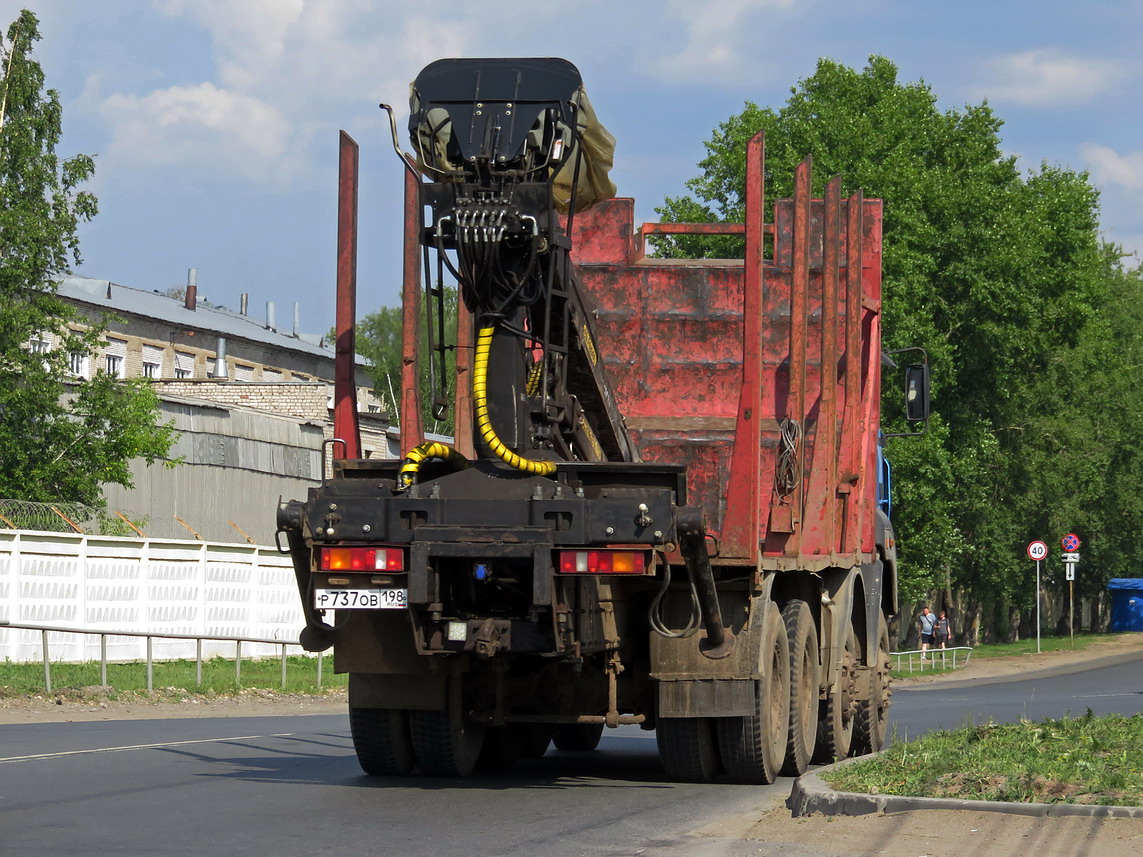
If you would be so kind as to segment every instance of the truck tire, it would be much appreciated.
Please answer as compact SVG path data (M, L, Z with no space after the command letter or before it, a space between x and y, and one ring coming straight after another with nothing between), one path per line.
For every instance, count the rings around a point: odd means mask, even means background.
M604 728L604 724L564 724L556 727L552 739L557 749L562 751L579 752L594 751L598 745Z
M790 650L782 615L775 604L769 602L765 616L762 645L759 657L760 679L755 682L755 712L752 716L717 718L718 743L724 768L732 780L739 783L770 784L777 778L783 763L787 747L790 717Z
M471 774L475 768L481 752L486 727L466 719L459 694L454 686L449 688L445 710L411 711L409 715L413 746L417 761L423 773L430 776L449 777L463 777Z
M719 771L719 755L712 718L690 718L659 718L656 727L656 737L660 758L668 777L673 780L688 782L711 782Z
M886 619L882 613L879 620L878 647L865 674L869 683L868 698L860 701L857 707L854 730L854 748L856 755L881 751L885 743L891 695L890 678L890 645Z
M848 757L852 751L856 708L855 693L856 689L858 658L858 643L851 619L846 626L846 636L837 673L837 680L826 700L820 702L817 745L814 761L828 763Z
M350 723L352 740L358 761L363 771L370 776L408 775L415 766L416 759L413 748L407 714L403 710L387 709L350 708Z
M789 776L799 776L806 771L816 745L819 695L817 630L811 609L805 600L796 599L788 602L782 613L790 653L790 689L789 734L781 774Z

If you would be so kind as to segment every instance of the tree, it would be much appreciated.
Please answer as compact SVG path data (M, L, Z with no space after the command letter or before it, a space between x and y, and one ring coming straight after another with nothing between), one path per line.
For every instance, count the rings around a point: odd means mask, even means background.
M424 423L428 431L451 435L454 429L454 417L451 409L455 394L455 347L457 328L457 293L455 287L445 287L443 291L445 323L443 341L438 331L435 298L432 311L426 310L426 301L422 299L420 324L421 330L420 384ZM367 371L374 383L374 392L399 423L399 414L403 345L403 307L383 306L358 321L356 328L356 351L368 361ZM428 350L427 326L430 322L433 326L434 343L438 345L442 342L450 349L446 353L445 370L442 377L438 355ZM433 410L434 399L442 397L442 378L444 391L443 397L449 404L449 409L441 419L436 419Z
M867 196L885 199L883 316L886 348L925 346L933 368L934 416L927 438L891 441L905 592L966 590L997 605L1033 606L1033 592L1021 550L1031 537L1043 537L1061 524L1049 516L1048 484L1059 494L1070 492L1058 446L1061 425L1077 426L1076 405L1045 388L1064 374L1079 383L1094 354L1106 348L1114 285L1122 275L1116 256L1098 237L1098 195L1085 174L1047 165L1025 176L1000 147L1001 122L986 103L941 112L927 83L900 83L893 62L875 55L861 71L825 59L778 110L752 104L720 125L708 143L700 174L685 184L692 194L668 199L658 211L666 221L742 221L746 141L765 128L767 197L791 196L793 168L807 153L813 156L815 193L834 173L843 175L843 195L863 187ZM1110 464L1125 448L1102 449L1114 421L1123 439L1131 434L1124 422L1125 383L1102 388L1116 403L1103 412L1104 432L1068 434L1068 450L1086 463L1083 483L1070 499L1076 509L1104 509L1099 485L1108 483ZM667 256L741 256L741 239L684 237L660 240L656 251ZM1116 482L1137 498L1139 488Z
M3 76L0 94L0 451L0 497L39 501L77 501L100 507L103 482L132 486L128 461L139 456L150 464L167 454L175 438L173 426L156 424L158 398L144 382L122 382L98 371L90 380L68 376L72 355L87 355L102 349L101 323L83 318L57 295L58 280L69 271L70 261L80 262L77 226L96 215L96 199L78 187L94 173L93 159L83 154L62 160L56 153L63 122L58 92L44 89L44 75L31 50L40 37L37 17L25 9L9 28L0 48Z

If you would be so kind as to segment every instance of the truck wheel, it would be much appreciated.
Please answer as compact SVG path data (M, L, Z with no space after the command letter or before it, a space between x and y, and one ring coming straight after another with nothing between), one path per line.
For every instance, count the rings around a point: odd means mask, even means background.
M866 673L869 684L868 699L859 701L855 717L855 749L858 754L878 752L885 744L891 693L890 678L890 646L886 620L882 613L880 620L877 652Z
M470 775L474 769L480 755L485 733L485 727L466 719L459 694L450 686L445 711L411 711L409 715L413 744L417 760L423 772L430 776L453 777Z
M562 751L583 752L595 750L601 738L604 726L603 724L566 724L556 727L552 739L557 749Z
M656 737L660 758L668 777L673 780L689 782L711 782L719 770L719 756L712 719L698 717L694 718L659 718L656 727Z
M825 763L843 759L849 756L852 748L856 708L855 692L856 688L858 656L858 642L851 620L847 623L847 634L838 669L836 683L826 699L820 704L817 743L817 751L813 760Z
M796 599L788 603L782 613L790 654L790 691L789 734L781 774L797 777L806 771L816 745L819 689L818 676L818 646L816 628L811 608L804 600Z
M790 650L782 615L775 604L769 603L765 617L762 648L759 659L761 679L755 682L755 712L752 716L717 718L718 743L725 769L733 781L741 783L769 784L775 780L783 763L787 747L790 718Z
M365 773L372 776L407 775L416 763L407 715L405 711L389 709L350 708L350 724L353 743L359 764Z

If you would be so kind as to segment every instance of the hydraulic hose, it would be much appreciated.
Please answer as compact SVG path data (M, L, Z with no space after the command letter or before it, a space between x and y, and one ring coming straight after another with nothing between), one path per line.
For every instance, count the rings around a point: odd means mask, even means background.
M442 443L434 441L426 441L408 452L399 471L398 485L401 490L407 488L415 482L422 463L426 460L434 458L440 458L445 460L455 469L460 470L470 466L470 462L454 449Z
M483 440L493 454L515 469L532 474L549 477L556 473L556 464L551 461L527 459L512 451L500 440L490 422L487 397L487 377L490 352L495 330L494 326L480 328L477 337L473 370L473 395L475 415L478 429Z

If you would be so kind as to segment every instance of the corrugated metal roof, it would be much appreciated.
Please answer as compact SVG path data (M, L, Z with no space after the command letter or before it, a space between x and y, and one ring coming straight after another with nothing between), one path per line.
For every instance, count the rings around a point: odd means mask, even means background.
M189 328L233 338L238 338L330 359L334 358L333 343L325 343L322 334L302 334L296 337L292 333L267 328L263 322L199 299L196 311L187 309L182 301L157 292L149 292L97 279L71 276L61 280L58 291L60 297L106 310L166 321L178 327ZM364 364L364 359L357 355L357 364Z

